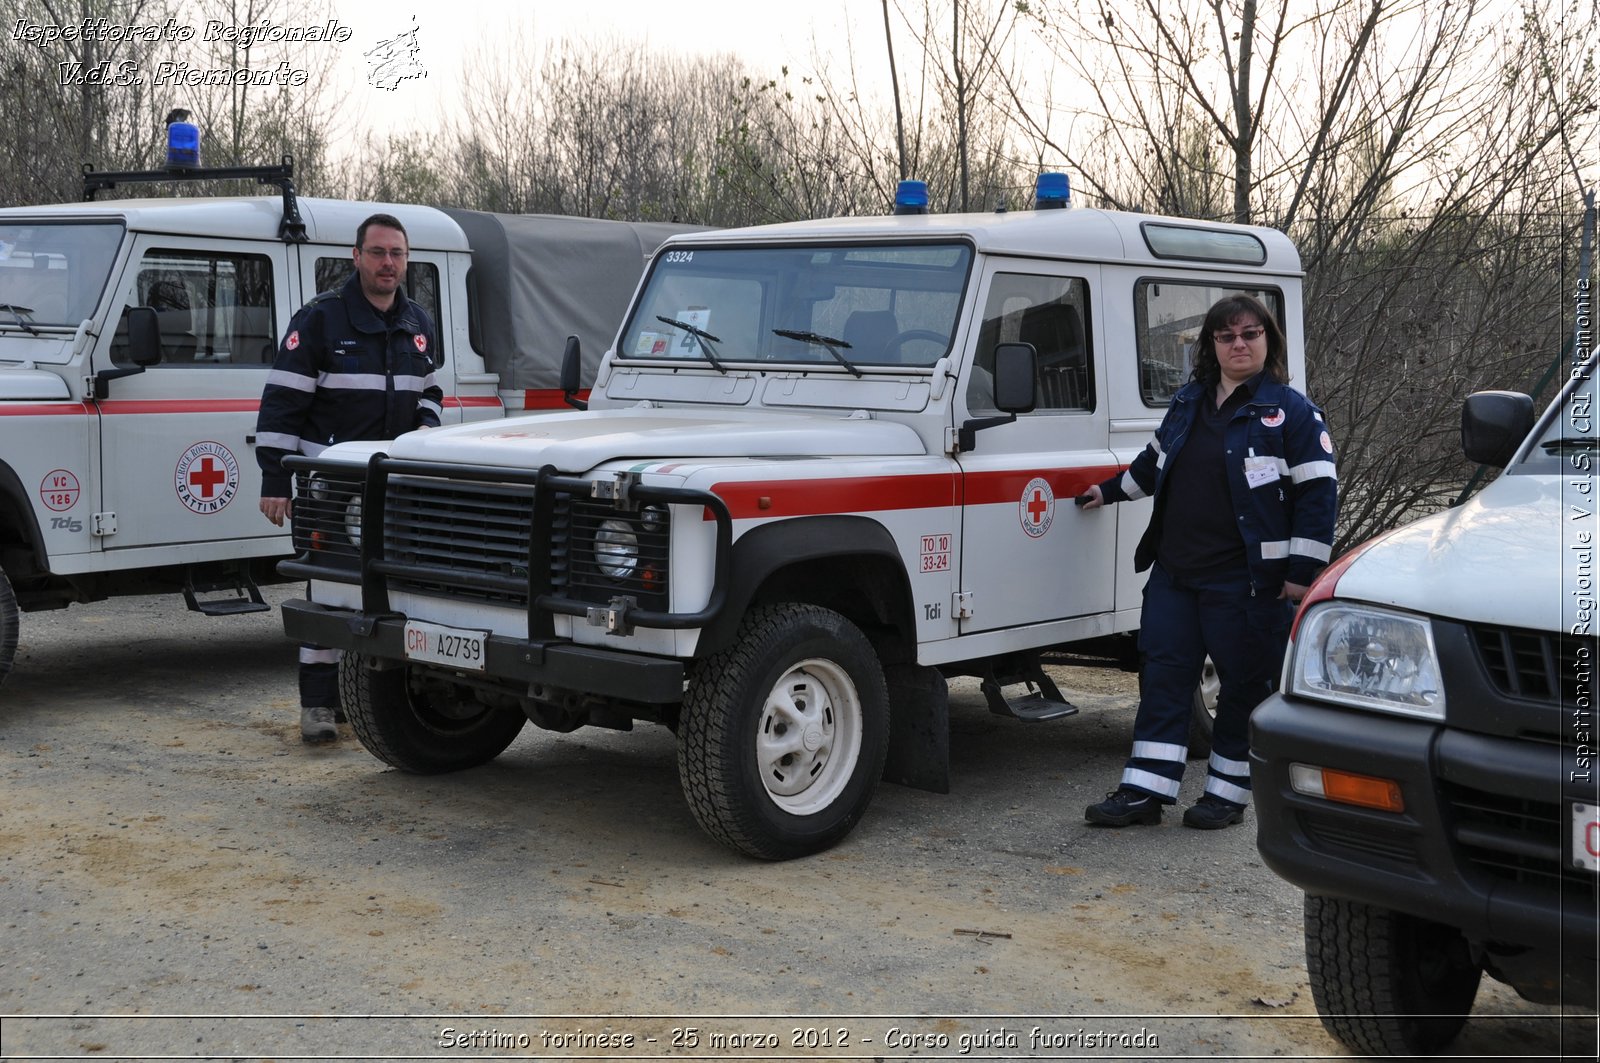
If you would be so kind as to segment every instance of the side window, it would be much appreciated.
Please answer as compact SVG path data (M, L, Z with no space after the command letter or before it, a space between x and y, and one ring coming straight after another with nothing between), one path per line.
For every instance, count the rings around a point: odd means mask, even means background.
M999 273L993 278L979 336L975 371L968 386L969 409L993 409L992 376L996 348L1000 343L1019 342L1032 344L1036 351L1038 371L1036 412L1091 411L1095 408L1095 384L1092 373L1086 281L1078 278L1006 273Z
M438 326L441 321L440 279L438 267L434 263L412 261L408 263L405 290L407 297L420 304L429 314ZM318 257L315 266L315 277L317 293L339 289L354 272L354 265L351 258Z
M1189 380L1193 367L1193 346L1199 335L1206 313L1218 299L1241 291L1256 297L1275 315L1281 326L1284 320L1282 292L1276 289L1259 289L1188 281L1142 280L1135 285L1134 305L1141 397L1147 406L1158 407L1168 405L1173 395Z
M133 305L148 306L156 311L162 342L162 359L155 368L170 366L259 366L271 363L277 347L272 264L268 256L173 249L151 249L140 262Z

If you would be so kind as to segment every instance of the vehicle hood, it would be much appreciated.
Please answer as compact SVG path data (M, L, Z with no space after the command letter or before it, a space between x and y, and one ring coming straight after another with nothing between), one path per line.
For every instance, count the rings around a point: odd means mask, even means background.
M1580 604L1572 592L1577 589L1579 565L1584 567L1586 587L1593 587L1592 538L1584 561L1569 546L1578 540L1563 524L1571 518L1570 502L1593 514L1591 498L1572 491L1572 498L1563 499L1564 480L1555 476L1502 475L1467 503L1399 528L1370 544L1338 579L1334 595L1457 620L1541 631L1569 630ZM1592 613L1592 589L1587 608Z
M766 410L717 412L650 409L609 409L602 411L538 415L413 432L399 438L387 448L391 457L530 469L549 464L562 472L581 473L610 460L843 456L900 456L926 453L921 440L908 425L853 416L785 415Z
M58 374L42 370L0 367L0 401L15 400L64 400L71 397L67 382Z

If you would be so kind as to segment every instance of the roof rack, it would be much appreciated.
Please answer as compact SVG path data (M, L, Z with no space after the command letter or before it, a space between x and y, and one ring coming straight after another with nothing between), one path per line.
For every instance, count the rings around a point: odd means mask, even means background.
M296 193L293 183L292 156L285 153L280 164L267 166L191 168L117 172L92 170L88 163L83 166L84 201L93 201L98 191L112 188L119 184L165 181L216 180L254 180L279 187L283 198L283 212L278 235L285 243L299 243L308 241L305 225L299 213Z

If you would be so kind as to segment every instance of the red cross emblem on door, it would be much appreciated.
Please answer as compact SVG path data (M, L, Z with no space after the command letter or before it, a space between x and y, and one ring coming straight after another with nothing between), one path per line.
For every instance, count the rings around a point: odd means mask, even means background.
M1041 477L1034 477L1024 488L1021 496L1019 515L1023 531L1031 538L1041 537L1048 531L1053 519L1055 499L1048 481Z
M208 515L216 513L228 505L240 488L240 473L237 459L225 445L215 441L204 441L191 445L180 458L175 471L174 485L180 502L195 514Z

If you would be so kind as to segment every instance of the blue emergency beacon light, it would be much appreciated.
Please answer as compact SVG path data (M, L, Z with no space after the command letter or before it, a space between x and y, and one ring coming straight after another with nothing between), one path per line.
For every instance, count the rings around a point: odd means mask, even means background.
M200 134L197 126L189 122L190 112L182 108L172 110L167 116L167 143L166 170L173 171L196 169L200 164Z
M893 213L897 215L928 214L928 194L926 182L918 180L903 180L898 183L895 197Z
M1070 191L1068 175L1064 173L1049 172L1040 174L1036 180L1035 210L1060 209L1069 207Z

